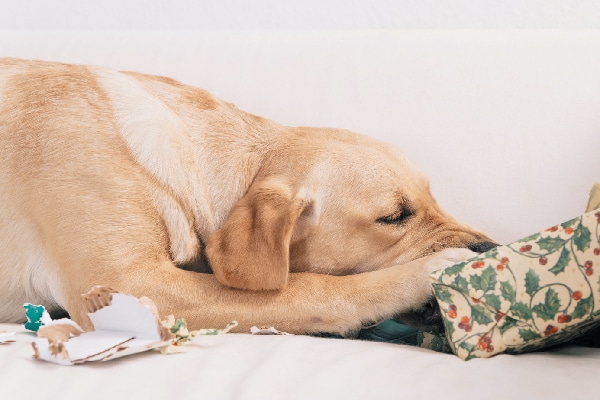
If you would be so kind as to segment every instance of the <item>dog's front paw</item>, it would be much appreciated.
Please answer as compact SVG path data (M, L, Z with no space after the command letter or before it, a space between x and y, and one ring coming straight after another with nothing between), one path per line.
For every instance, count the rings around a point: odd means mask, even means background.
M431 272L449 267L460 262L467 260L478 254L466 248L449 248L437 253L433 254L421 259L421 269L417 276L421 289L415 291L413 299L416 303L409 309L396 316L395 319L413 327L426 331L437 333L443 332L443 323L440 311L436 300L433 294L430 277Z
M478 255L477 253L465 248L449 248L441 251L433 255L429 256L430 258L426 264L425 267L428 273L447 268L458 263L465 261Z

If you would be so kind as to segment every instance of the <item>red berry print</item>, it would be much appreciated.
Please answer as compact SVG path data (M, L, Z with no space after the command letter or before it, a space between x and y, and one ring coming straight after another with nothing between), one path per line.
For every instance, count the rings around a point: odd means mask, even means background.
M461 319L459 325L458 323L458 328L461 329L465 330L465 332L471 332L472 328L471 324L470 323L470 318L467 316L463 316Z
M595 248L593 251L594 255L599 256L600 254L600 248Z
M545 230L547 232L556 232L558 230L558 226L556 225L551 227L550 227Z
M490 336L484 336L479 339L478 346L479 350L485 350L489 352L493 351L493 345L491 344L492 340Z
M585 272L586 276L592 276L593 274L593 268L587 268Z
M509 258L505 257L504 257L499 261L503 264L507 264L509 262Z
M580 291L574 291L572 294L572 298L577 301L579 301L582 297L582 292Z
M524 245L520 247L519 251L522 252L529 252L532 248L532 246L528 244L526 245Z
M545 336L548 336L557 332L558 332L558 328L552 325L548 325L545 330L544 333Z
M456 318L457 316L457 308L455 304L450 304L448 308L448 317L452 319Z
M503 264L498 264L496 267L497 271L503 271L505 267Z
M475 269L481 268L485 265L484 261L477 261L472 263L472 268Z
M494 317L495 320L498 321L503 318L505 314L501 312L497 312Z
M542 265L542 266L547 264L548 260L546 257L540 257L539 260L539 264Z
M571 322L572 318L572 316L567 314L562 314L557 317L557 321L560 323L567 323Z
M569 227L565 229L565 233L570 234L574 233L573 232L573 228Z
M474 297L471 297L472 301L475 303L479 303L480 301L480 300Z
M593 267L593 262L591 260L587 260L589 261L586 261L584 265L586 269L589 269Z

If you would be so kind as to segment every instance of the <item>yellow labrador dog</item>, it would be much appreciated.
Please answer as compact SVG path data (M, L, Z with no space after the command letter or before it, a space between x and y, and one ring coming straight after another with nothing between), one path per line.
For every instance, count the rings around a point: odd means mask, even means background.
M42 304L51 310L65 310L85 328L91 328L82 294L99 284L121 292L154 299L160 314L186 318L191 328L220 327L236 319L242 332L254 325L270 325L294 333L333 332L348 336L364 325L406 313L431 317L429 271L470 256L493 246L487 237L444 214L430 194L426 178L390 145L344 130L285 127L242 111L204 91L166 78L87 66L7 59L0 60L0 299L0 322L23 321L23 302Z

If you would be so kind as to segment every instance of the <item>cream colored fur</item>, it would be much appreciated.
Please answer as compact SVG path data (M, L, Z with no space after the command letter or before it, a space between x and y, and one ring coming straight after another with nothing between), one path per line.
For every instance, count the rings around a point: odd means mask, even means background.
M67 310L76 321L90 328L81 295L95 285L105 285L122 292L154 299L161 314L186 318L191 328L218 327L236 319L242 332L252 325L273 325L280 329L297 333L322 332L352 333L365 324L419 309L431 296L427 272L471 255L469 250L444 248L464 247L489 240L484 235L454 220L439 208L429 192L427 179L392 146L344 130L286 127L244 112L202 90L183 85L171 79L86 66L7 59L0 60L0 276L0 321L22 321L22 303L29 302ZM202 273L181 269L208 270L207 258L213 273Z

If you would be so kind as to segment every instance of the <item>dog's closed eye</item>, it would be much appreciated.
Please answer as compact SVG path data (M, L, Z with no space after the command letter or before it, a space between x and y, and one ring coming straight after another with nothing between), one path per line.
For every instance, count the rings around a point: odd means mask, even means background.
M399 225L405 222L414 215L414 210L406 204L402 204L398 210L392 214L382 217L377 219L375 222L390 225Z

